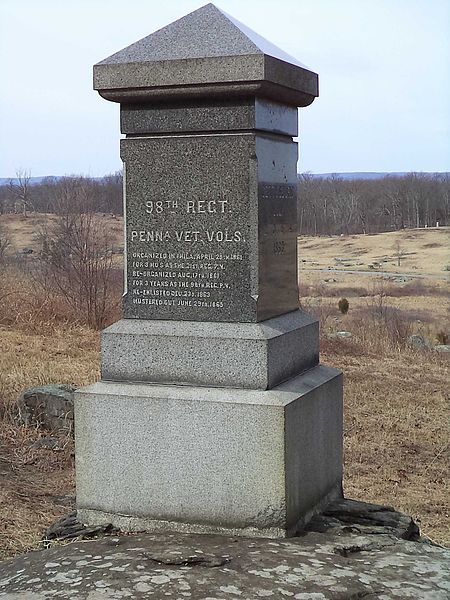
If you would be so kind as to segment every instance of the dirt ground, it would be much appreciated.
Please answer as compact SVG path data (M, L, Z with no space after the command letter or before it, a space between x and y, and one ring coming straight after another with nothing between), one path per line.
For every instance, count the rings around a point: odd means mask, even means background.
M413 235L425 253L435 253L433 259L417 257L416 269L411 269L411 278L400 279L342 273L316 272L308 269L310 263L300 263L301 305L318 316L322 326L322 362L343 369L345 377L345 495L363 500L388 504L415 517L421 525L423 533L439 543L450 544L450 481L448 429L449 403L448 378L449 357L430 348L414 349L402 344L390 320L383 321L383 328L373 316L375 310L389 316L385 308L397 308L400 326L408 325L408 332L420 332L434 346L438 332L449 333L448 284L444 270L447 233L442 229L399 232L398 236ZM25 388L46 383L71 383L82 386L99 378L99 334L81 326L34 321L3 322L0 315L0 473L0 559L37 547L43 532L57 517L69 511L74 502L73 441L62 438L59 450L32 449L31 444L46 432L18 426L13 420L16 399ZM326 268L340 255L346 241L341 238L306 238L300 240L300 259L313 260ZM389 253L395 234L381 234L377 236L366 236L373 248L370 259ZM417 281L412 272L439 274L443 279ZM349 314L340 314L337 303L344 294L349 299ZM356 249L362 247L367 241L358 237L351 242ZM332 337L340 330L351 332L351 338ZM406 259L400 271L406 272Z

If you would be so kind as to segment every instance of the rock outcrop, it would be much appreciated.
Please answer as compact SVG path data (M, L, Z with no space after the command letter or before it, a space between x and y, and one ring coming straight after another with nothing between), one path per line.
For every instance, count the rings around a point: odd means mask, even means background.
M421 538L417 526L410 518L386 507L348 500L342 500L329 505L325 511L313 519L302 536L288 539L259 539L166 533L123 535L111 534L100 539L55 546L43 551L26 554L0 564L0 599L5 600L45 600L52 598L80 600L147 599L161 600L190 598L194 600L258 600L262 598L304 600L388 600L402 598L418 600L445 600L450 597L450 551ZM74 520L67 525L82 536L83 527ZM60 522L53 530L65 535L64 523Z
M50 384L31 388L23 392L17 404L18 410L18 420L22 423L28 425L36 425L55 433L71 433L73 436L74 424L74 417L73 408L75 387L67 384Z

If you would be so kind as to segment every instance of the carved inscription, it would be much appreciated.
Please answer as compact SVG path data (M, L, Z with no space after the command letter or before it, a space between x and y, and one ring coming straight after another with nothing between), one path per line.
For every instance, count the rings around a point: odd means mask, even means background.
M128 276L130 300L133 305L176 308L183 307L217 309L227 308L230 298L227 292L233 288L233 283L230 279L230 263L243 261L244 255L238 246L247 240L241 230L218 227L222 215L231 215L232 210L228 199L209 199L179 200L145 200L142 209L144 222L153 228L141 229L129 228L128 237L132 251L128 258ZM176 228L168 225L174 223L189 223L190 228Z
M296 201L295 182L290 182L286 169L295 163L295 145L246 134L134 137L121 140L121 155L125 165L126 208L126 287L124 301L124 318L229 322L256 322L296 309L298 302L295 254ZM278 161L276 165L271 157L275 153Z

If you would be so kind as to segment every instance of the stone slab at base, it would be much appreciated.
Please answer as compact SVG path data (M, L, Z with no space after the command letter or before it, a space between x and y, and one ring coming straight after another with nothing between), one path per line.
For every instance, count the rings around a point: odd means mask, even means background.
M319 358L318 322L310 316L298 310L260 323L219 323L207 322L122 319L104 330L102 334L102 380L121 381L185 384L257 389L268 389L318 364Z
M187 523L176 521L156 520L140 516L132 516L87 509L77 509L77 520L81 523L91 526L110 524L121 531L132 532L173 532L182 533L213 534L231 536L236 536L264 538L285 538L290 537L303 530L306 524L326 506L331 502L342 499L342 486L340 481L330 491L310 512L300 518L295 527L288 531L281 527L271 527L259 528L250 526L242 528L236 527L226 527L215 525L196 523Z
M202 387L101 382L77 391L75 400L76 440L77 506L81 519L96 521L96 514L105 512L113 523L131 524L133 519L158 523L159 530L168 522L171 528L186 531L205 530L243 532L258 530L264 535L280 537L295 534L322 503L339 494L342 477L342 374L325 366L318 366L268 391Z

